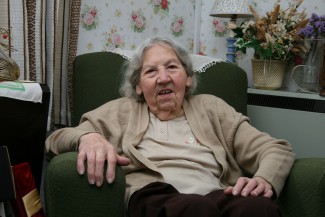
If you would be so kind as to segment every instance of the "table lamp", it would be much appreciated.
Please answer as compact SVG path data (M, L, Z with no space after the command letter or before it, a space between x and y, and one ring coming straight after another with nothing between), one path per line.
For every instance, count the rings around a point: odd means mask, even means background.
M229 38L227 38L227 61L233 63L235 63L235 49L234 42L237 40L233 37L235 33L231 30L236 28L236 22L237 18L246 18L251 17L253 16L250 11L249 9L249 5L252 4L252 0L216 0L214 4L210 13L210 16L217 17L226 18L230 18L230 22L228 24L228 29L230 29Z

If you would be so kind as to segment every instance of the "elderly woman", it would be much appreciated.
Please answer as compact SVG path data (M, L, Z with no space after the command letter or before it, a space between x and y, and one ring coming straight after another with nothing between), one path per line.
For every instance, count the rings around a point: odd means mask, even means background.
M110 183L114 182L115 168L117 164L123 166L127 183L126 196L127 214L132 217L157 217L224 216L257 216L280 216L279 210L271 198L278 196L294 161L294 156L290 144L283 140L278 140L250 126L248 118L237 112L221 99L211 95L193 95L197 82L188 53L174 41L163 37L155 37L147 40L141 45L128 63L120 93L125 97L107 103L98 108L83 115L79 125L74 128L64 128L56 131L47 139L46 148L49 157L72 150L78 150L77 171L82 175L86 170L83 162L87 161L87 175L90 184L102 185L104 181ZM105 161L109 165L104 172ZM245 178L244 173L250 175Z

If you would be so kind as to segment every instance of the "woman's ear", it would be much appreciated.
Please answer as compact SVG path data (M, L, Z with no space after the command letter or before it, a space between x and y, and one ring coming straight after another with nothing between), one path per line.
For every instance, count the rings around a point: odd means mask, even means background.
M138 85L140 84L136 85L136 92L138 96L139 94L139 96L143 93L142 88Z
M192 76L187 76L186 85L187 87L191 87L192 85Z

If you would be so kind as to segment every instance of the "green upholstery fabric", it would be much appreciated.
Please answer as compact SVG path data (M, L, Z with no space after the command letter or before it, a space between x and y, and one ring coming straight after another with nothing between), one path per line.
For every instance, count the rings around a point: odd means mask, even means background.
M123 216L124 209L125 179L121 168L117 166L117 173L115 182L111 186L105 183L103 187L99 188L88 184L86 176L79 176L76 170L76 152L58 155L50 161L46 172L44 188L45 200L45 208L47 217L62 217L71 216L75 217L92 216L97 216L116 217ZM118 55L106 52L98 52L77 56L74 62L74 77L73 94L74 92L73 104L74 110L72 118L74 125L78 123L82 114L104 103L109 100L119 97L118 92L118 88L121 76L120 75L121 67L124 59ZM283 213L284 217L321 217L325 216L324 204L325 198L325 158L321 159L300 159L296 160L282 193L277 201ZM236 110L245 114L247 113L247 77L245 72L241 68L229 63L218 63L199 75L199 84L198 93L208 93L216 95L222 98L228 103L236 108Z
M284 217L321 217L325 216L325 158L305 158L301 159L297 159L285 184L284 188L277 201L282 211Z
M116 180L112 184L104 183L99 189L97 186L88 184L87 175L80 176L77 172L76 167L77 152L69 152L57 156L51 160L48 166L45 178L45 185L44 187L46 215L48 217L123 217L124 212L125 177L121 168L117 166L116 175Z
M247 113L247 76L245 71L239 67L235 65L223 62L210 67L204 72L198 74L199 84L197 90L198 93L206 93L210 94L215 95L223 99L229 104L234 107L237 111L243 113L245 116Z
M73 87L73 100L72 125L74 126L78 125L80 119L83 114L105 103L106 102L119 97L119 86L121 78L121 74L122 66L125 60L124 58L119 55L109 52L97 52L95 53L91 53L80 55L75 58L74 64Z

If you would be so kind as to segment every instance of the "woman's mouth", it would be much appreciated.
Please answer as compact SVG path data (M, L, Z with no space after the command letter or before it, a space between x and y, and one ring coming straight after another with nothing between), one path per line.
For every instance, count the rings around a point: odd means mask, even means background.
M170 90L161 90L163 91L159 91L158 95L163 95L172 93L172 91Z

